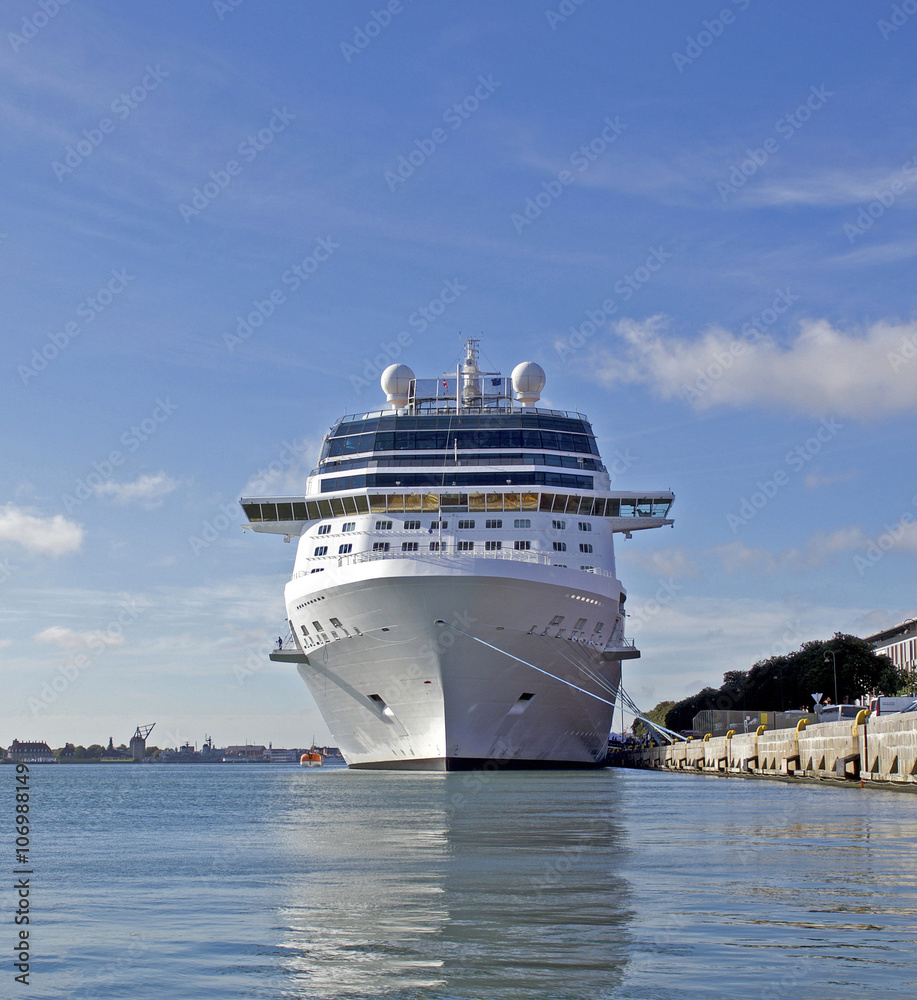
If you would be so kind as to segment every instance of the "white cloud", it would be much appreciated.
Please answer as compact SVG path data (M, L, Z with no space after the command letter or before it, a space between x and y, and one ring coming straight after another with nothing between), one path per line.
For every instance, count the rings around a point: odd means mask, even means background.
M311 470L317 465L322 443L307 438L293 443L284 441L280 447L277 456L252 475L241 491L241 496L288 496L304 494L306 478Z
M0 541L15 542L30 551L52 556L59 556L78 550L83 541L83 527L59 514L49 518L30 513L11 502L0 508Z
M672 547L651 552L629 551L621 556L622 561L632 564L659 576L675 578L698 577L700 573L698 566L692 555L688 550L683 548Z
M855 471L851 471L830 475L823 474L818 470L814 470L806 475L804 480L804 484L807 489L814 489L829 485L833 485L839 483L852 481L858 478L859 474Z
M161 505L165 496L172 492L180 485L179 481L173 479L163 472L154 475L141 475L135 482L119 483L110 480L97 485L92 489L97 496L112 498L115 502L125 504L139 501L147 510Z
M666 334L664 317L654 316L642 322L623 320L614 328L624 347L594 349L588 365L592 377L605 384L626 383L646 384L662 399L684 398L698 412L717 407L745 408L762 407L791 413L867 420L917 410L917 392L913 391L917 370L917 322L878 321L861 334L837 330L824 320L803 321L797 338L785 348L766 336L755 339L737 336L722 328L710 328L696 341Z
M41 643L56 645L67 650L71 650L103 646L121 646L124 642L124 636L117 632L98 630L90 630L79 632L63 626L51 626L36 634L34 640Z
M910 175L900 170L891 171L865 170L857 174L833 170L819 172L804 178L769 181L750 187L741 194L745 200L759 205L778 206L808 205L827 206L854 205L876 199L879 193L888 192L894 182L908 184Z

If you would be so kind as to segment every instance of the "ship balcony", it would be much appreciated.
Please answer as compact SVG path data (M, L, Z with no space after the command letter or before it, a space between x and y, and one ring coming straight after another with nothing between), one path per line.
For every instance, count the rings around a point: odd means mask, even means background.
M380 560L416 560L443 566L448 565L460 568L472 560L495 559L574 570L615 580L614 574L599 567L590 567L582 571L576 566L554 561L550 554L527 550L507 549L489 551L481 549L470 551L443 550L439 551L418 551L414 552L397 550L383 551L366 551L343 555L332 555L313 557L309 569L297 571L290 576L291 581L309 575L322 566L344 567Z

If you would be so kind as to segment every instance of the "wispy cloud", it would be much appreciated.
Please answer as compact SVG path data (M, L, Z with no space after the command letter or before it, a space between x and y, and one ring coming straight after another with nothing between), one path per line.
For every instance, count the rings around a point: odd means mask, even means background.
M46 518L8 502L0 511L0 542L12 542L20 545L27 550L44 555L59 556L78 550L82 543L84 533L82 526L59 514Z
M98 648L102 646L120 646L125 642L122 634L110 631L96 630L78 631L62 626L51 626L36 634L34 640L40 643L55 645L68 650L72 650L88 648Z
M151 509L161 505L165 497L178 488L180 482L173 479L163 472L153 475L142 475L133 482L120 483L110 480L98 484L92 489L97 496L109 498L119 504L140 503L145 509Z
M875 199L878 192L886 190L901 178L900 170L871 169L852 173L834 170L816 172L803 178L780 178L749 186L741 196L745 202L763 206L831 206L854 205Z
M588 361L588 374L607 386L623 383L645 384L661 399L682 399L698 412L718 407L778 409L784 413L870 420L917 410L909 358L917 358L917 322L878 321L863 332L839 331L826 320L805 320L797 337L786 347L763 335L757 340L738 336L722 328L710 328L696 341L666 333L666 318L657 315L642 322L623 320L614 327L621 344L610 348L595 347Z

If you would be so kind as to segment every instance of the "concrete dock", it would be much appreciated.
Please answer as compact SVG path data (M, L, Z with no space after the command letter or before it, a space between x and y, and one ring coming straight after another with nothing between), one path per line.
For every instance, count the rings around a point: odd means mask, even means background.
M869 718L864 710L856 719L808 725L803 721L794 729L767 730L762 726L750 733L732 733L719 737L706 737L664 746L627 749L610 754L608 763L612 766L659 769L729 775L831 779L843 782L917 787L917 712Z

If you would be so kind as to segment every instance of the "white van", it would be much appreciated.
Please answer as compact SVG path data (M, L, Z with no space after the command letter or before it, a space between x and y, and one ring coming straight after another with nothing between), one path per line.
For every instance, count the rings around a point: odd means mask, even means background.
M872 699L870 703L870 711L873 716L878 716L901 712L909 708L915 700L914 696L893 697L885 696L880 696Z

